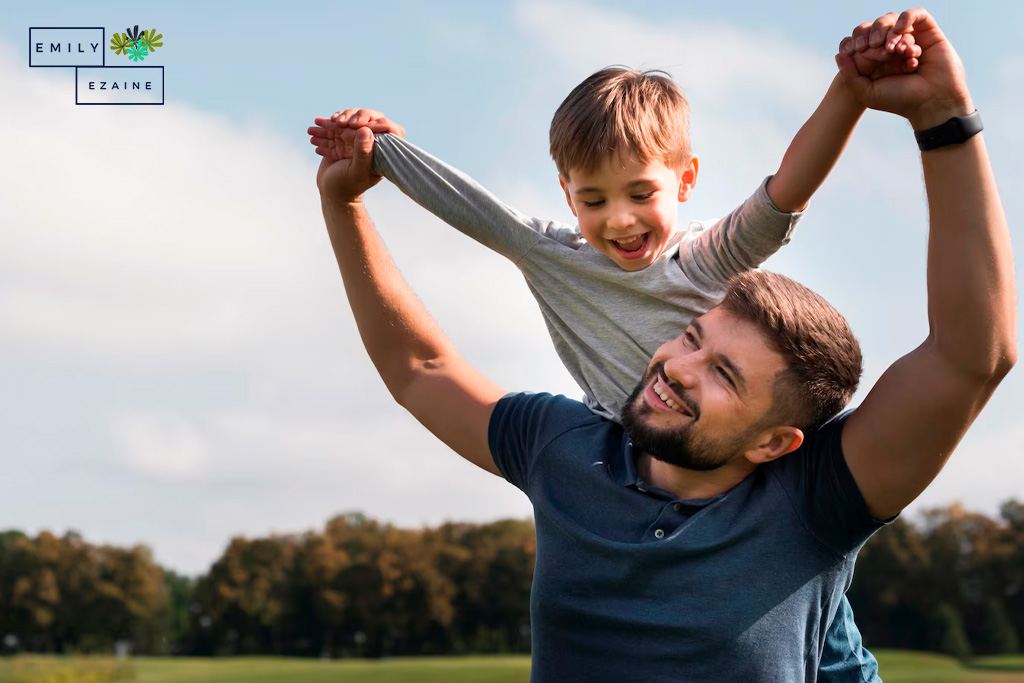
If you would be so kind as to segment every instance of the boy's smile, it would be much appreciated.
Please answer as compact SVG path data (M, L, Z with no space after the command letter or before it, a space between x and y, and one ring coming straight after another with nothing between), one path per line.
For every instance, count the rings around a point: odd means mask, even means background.
M624 159L616 155L591 172L571 171L568 179L560 178L569 205L578 219L581 232L590 245L613 260L622 270L637 271L650 266L661 254L675 232L678 202L686 201L692 192L697 173L697 158L693 158L678 172L659 160L643 163L632 157Z

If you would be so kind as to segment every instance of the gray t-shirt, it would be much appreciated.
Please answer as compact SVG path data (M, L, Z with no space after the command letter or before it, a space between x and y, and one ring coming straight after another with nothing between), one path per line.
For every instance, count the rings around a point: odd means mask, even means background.
M736 274L755 268L787 242L802 213L781 213L768 199L765 180L753 195L730 214L714 223L690 222L689 230L676 232L657 261L643 271L627 272L587 243L576 227L526 216L496 198L474 180L399 137L389 134L375 135L374 168L416 202L468 236L512 260L522 272L538 304L559 357L586 394L585 404L597 413L617 421L624 402L642 376L655 350L663 343L679 336L692 320L716 305L723 298L728 280Z

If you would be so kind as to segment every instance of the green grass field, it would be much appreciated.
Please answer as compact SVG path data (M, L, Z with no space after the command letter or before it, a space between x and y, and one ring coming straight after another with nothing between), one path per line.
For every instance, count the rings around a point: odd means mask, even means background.
M529 659L525 657L467 657L409 658L375 661L330 662L283 658L188 659L180 658L140 658L131 660L128 668L106 658L18 657L0 661L0 683L105 683L109 681L135 681L139 683L245 683L253 682L314 683L337 681L348 683L413 683L434 681L448 683L527 683L529 679ZM880 650L877 654L884 683L1024 683L1024 656L980 658L967 669L948 657L924 653Z

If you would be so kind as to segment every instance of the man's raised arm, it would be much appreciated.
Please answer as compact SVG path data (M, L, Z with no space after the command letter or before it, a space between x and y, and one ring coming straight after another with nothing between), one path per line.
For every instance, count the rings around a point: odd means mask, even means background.
M1014 272L1008 228L982 135L978 134L961 143L922 152L930 225L927 266L929 336L919 347L896 362L885 372L845 424L842 446L848 465L875 518L892 517L920 494L936 475L1017 358ZM902 13L886 40L912 30L923 52L917 73L870 80L859 75L856 65L857 52L850 37L844 40L836 61L865 106L904 115L918 132L974 112L961 61L933 19L923 8Z
M353 313L366 350L393 397L435 435L468 460L493 474L500 474L491 456L487 438L491 410L505 392L477 371L462 358L398 272L372 224L362 202L362 194L381 179L372 173L372 136L368 128L362 128L356 140L353 159L338 160L324 157L317 175L325 221Z

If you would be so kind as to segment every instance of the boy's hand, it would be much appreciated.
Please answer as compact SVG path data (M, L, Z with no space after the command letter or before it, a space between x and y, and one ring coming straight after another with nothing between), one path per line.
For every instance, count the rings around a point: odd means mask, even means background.
M374 133L389 132L404 138L404 128L386 118L380 111L365 109L347 109L336 112L330 117L331 121L343 126L358 128L368 125Z
M899 16L891 12L872 22L866 22L856 27L851 35L841 40L838 53L850 56L859 74L874 81L892 75L911 73L918 68L922 49L917 43L913 33L898 33L894 30Z
M404 128L385 117L381 112L365 109L347 109L335 113L330 118L316 117L315 121L316 125L307 129L311 142L316 148L316 154L335 160L352 158L352 147L357 129L367 127L372 133L392 133L404 138Z
M864 106L901 115L908 119L915 130L923 130L940 124L952 117L970 114L974 109L967 86L965 73L959 57L930 14L921 7L901 13L883 40L886 46L893 44L897 36L914 35L916 44L922 51L918 68L912 73L893 74L889 77L874 80L860 72L854 57L849 51L849 43L844 39L841 51L836 57L842 76L853 94ZM853 51L862 53L869 48L857 49L863 42L864 32L861 25L853 32ZM889 14L873 23L887 25ZM876 38L872 28L871 39Z

